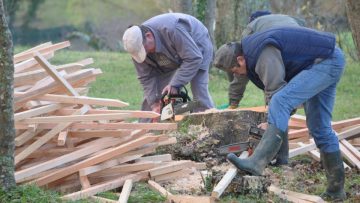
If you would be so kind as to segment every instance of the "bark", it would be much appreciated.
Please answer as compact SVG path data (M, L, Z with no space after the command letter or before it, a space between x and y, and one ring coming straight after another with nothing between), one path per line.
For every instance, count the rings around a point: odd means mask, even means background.
M204 23L208 30L214 47L215 50L216 48L215 38L214 34L215 28L216 10L216 0L207 0L206 3L205 20L205 22Z
M219 111L214 112L207 112L192 114L184 117L182 121L178 123L178 132L174 132L173 136L177 137L177 143L173 145L159 148L159 151L173 154L173 158L188 159L204 162L209 166L215 166L225 161L225 156L219 153L218 147L238 142L246 142L249 138L249 131L251 126L256 126L261 123L266 122L266 114L252 111Z
M174 12L187 13L185 14L193 15L192 4L192 0L172 0L172 7Z
M14 71L13 56L13 48L10 30L7 24L5 13L4 11L3 0L0 0L0 47L1 45L0 54L0 184L3 190L8 190L15 186L14 169L14 151L15 147L14 143L15 135L14 125L13 108L13 75Z
M232 0L220 0L222 1L217 1L217 10L216 27L215 34L216 38L216 42L218 47L222 45L231 41L232 41L231 37L233 26L231 23L232 19L232 11L231 13L232 7Z
M346 3L346 7L348 19L352 32L353 39L356 46L358 59L360 59L360 16L360 1L358 0L347 0Z

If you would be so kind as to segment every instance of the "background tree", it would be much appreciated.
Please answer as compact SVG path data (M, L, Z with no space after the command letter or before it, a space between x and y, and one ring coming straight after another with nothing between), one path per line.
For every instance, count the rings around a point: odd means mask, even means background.
M348 19L352 32L354 42L357 48L357 55L359 60L360 58L360 1L358 0L347 0L346 3L346 7Z
M204 24L207 28L209 32L213 44L215 49L216 49L216 45L214 33L215 31L216 11L216 0L206 0L206 7L205 11Z
M3 3L6 16L6 19L8 23L9 28L12 29L15 21L16 13L19 9L20 5L20 0L4 0Z
M187 14L193 15L193 11L192 0L172 0L172 8L174 12L186 13Z
M14 71L13 58L13 47L11 33L7 24L6 17L4 9L3 0L0 0L0 42L1 46L0 53L0 185L4 190L8 190L16 185L14 177L14 151L15 147L14 143L15 135L14 125L13 110L13 75Z

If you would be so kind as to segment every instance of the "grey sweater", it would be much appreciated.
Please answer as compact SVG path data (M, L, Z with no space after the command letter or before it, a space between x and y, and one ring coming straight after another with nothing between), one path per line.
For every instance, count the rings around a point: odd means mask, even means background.
M150 106L161 97L161 94L159 86L159 76L162 74L175 71L171 80L170 85L176 87L183 86L190 82L199 70L200 69L204 70L209 69L209 65L213 58L213 48L208 31L204 25L197 19L189 15L177 13L168 13L166 14L158 15L144 22L143 25L148 27L154 35L155 39L155 54L148 55L146 59L143 63L137 63L134 61L136 67L138 78L144 89L144 96Z

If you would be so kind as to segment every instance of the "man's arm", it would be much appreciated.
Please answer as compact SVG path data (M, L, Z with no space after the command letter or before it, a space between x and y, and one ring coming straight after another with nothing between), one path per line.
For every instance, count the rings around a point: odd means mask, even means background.
M268 45L264 48L259 57L256 66L255 71L258 75L260 79L263 83L265 87L264 89L265 93L266 100L266 104L268 104L273 94L274 94L286 85L287 83L285 80L285 69L281 55L281 53L278 49L273 46Z
M246 89L246 86L249 80L247 76L243 75L238 75L240 76L234 75L234 79L231 82L229 86L229 103L230 107L235 108L237 108L240 102L243 97L244 93Z
M155 70L147 64L145 63L138 63L135 61L133 61L137 71L138 79L140 82L143 88L144 94L144 96L150 106L159 101L158 100L162 97L159 94L158 90L157 75Z
M175 32L172 38L174 43L175 48L178 54L182 61L182 62L178 70L177 70L170 83L171 86L178 87L183 86L192 80L198 71L201 63L202 63L203 57L201 51L185 28L186 25L179 23L176 28Z

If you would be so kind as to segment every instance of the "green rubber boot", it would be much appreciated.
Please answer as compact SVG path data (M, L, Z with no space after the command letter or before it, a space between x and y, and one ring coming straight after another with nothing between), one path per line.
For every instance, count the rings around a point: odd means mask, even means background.
M262 173L265 168L278 152L282 142L282 138L286 135L274 126L275 125L270 124L264 134L260 142L255 149L254 153L250 157L246 159L239 159L236 155L232 153L228 154L227 159L234 165L239 169L246 171L254 175L262 175Z
M276 156L276 161L274 165L275 166L287 165L288 164L289 156L289 149L288 136L288 132L287 130L284 134L284 136L282 138L282 143L278 152Z
M324 167L327 179L327 187L326 191L320 196L325 200L330 201L341 201L346 199L346 195L344 191L345 175L342 157L340 151L336 151L336 152L329 153L321 152L321 159L323 166Z

